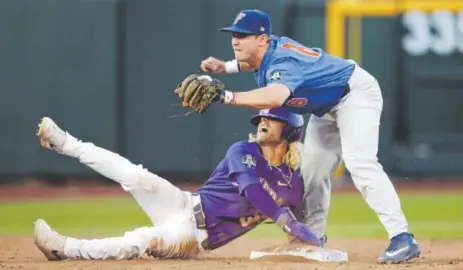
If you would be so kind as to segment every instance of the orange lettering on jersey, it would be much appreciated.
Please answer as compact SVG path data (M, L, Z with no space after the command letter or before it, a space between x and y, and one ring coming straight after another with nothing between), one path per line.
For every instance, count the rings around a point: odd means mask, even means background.
M303 46L299 46L294 44L288 43L283 43L282 46L284 48L296 51L303 54L307 55L311 57L319 57L320 55L320 53Z

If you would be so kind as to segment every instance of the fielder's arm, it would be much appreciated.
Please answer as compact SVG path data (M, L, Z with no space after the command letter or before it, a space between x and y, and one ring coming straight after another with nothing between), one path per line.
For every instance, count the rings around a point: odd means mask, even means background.
M249 91L241 92L232 92L225 89L224 94L223 103L232 105L236 106L245 107L256 109L269 109L282 106L287 99L291 94L290 90L286 85L273 83L265 87L260 88Z
M234 59L224 63L226 73L230 74L242 72L253 72L254 70L250 65L245 62L239 62L235 59Z

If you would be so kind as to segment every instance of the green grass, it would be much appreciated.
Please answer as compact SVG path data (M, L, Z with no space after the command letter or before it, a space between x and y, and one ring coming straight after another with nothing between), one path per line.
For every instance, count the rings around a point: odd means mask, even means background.
M425 193L421 194L411 193L401 193L401 201L403 210L409 223L409 230L421 239L425 238L432 239L434 238L443 239L463 238L463 195L460 193ZM351 194L335 194L332 198L331 206L328 218L327 235L330 237L342 237L346 238L353 237L378 238L383 238L387 237L387 233L376 215L368 206L359 193ZM263 235L276 233L280 229L273 226L264 228L260 231L253 232L254 235Z
M128 230L151 224L148 219L133 199L105 199L103 200L79 200L23 202L0 203L0 235L32 235L33 221L38 218L44 218L55 228L63 234L93 236L104 236L119 235ZM402 206L409 222L410 229L419 239L428 238L463 238L463 195L456 193L417 194L401 193ZM367 206L360 194L333 194L327 232L330 238L347 237L383 238L388 236L374 212ZM263 224L245 236L247 237L260 236L282 236L281 230L274 225Z
M76 200L42 201L0 203L0 234L14 234L31 235L33 230L33 222L38 218L43 218L54 228L66 234L83 234L91 236L106 236L123 233L124 231L151 224L149 219L139 207L135 200L129 199Z

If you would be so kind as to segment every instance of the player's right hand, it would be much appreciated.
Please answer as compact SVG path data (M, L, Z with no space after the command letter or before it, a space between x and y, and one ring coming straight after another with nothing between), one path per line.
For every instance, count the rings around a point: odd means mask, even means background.
M272 218L278 226L279 226L287 233L297 238L302 242L317 246L322 246L323 244L322 239L317 238L317 236L313 233L311 231L308 226L303 223L298 221L294 215L294 214L290 209L286 207L282 207L276 214L277 217Z
M201 64L201 69L205 72L212 72L217 74L221 74L226 72L225 66L225 62L220 60L213 57L208 57L208 58L202 61Z

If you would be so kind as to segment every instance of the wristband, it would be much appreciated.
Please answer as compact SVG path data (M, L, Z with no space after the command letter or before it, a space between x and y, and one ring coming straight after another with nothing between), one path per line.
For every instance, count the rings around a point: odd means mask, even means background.
M297 221L297 220L293 213L287 208L283 208L278 217L276 218L275 223L281 228L286 231L287 230L288 230L287 224L291 222Z
M240 66L237 60L236 59L229 61L225 62L225 69L226 73L232 74L233 73L239 73L240 71Z
M222 103L227 104L235 104L235 94L233 92L226 90L224 90L223 93Z

